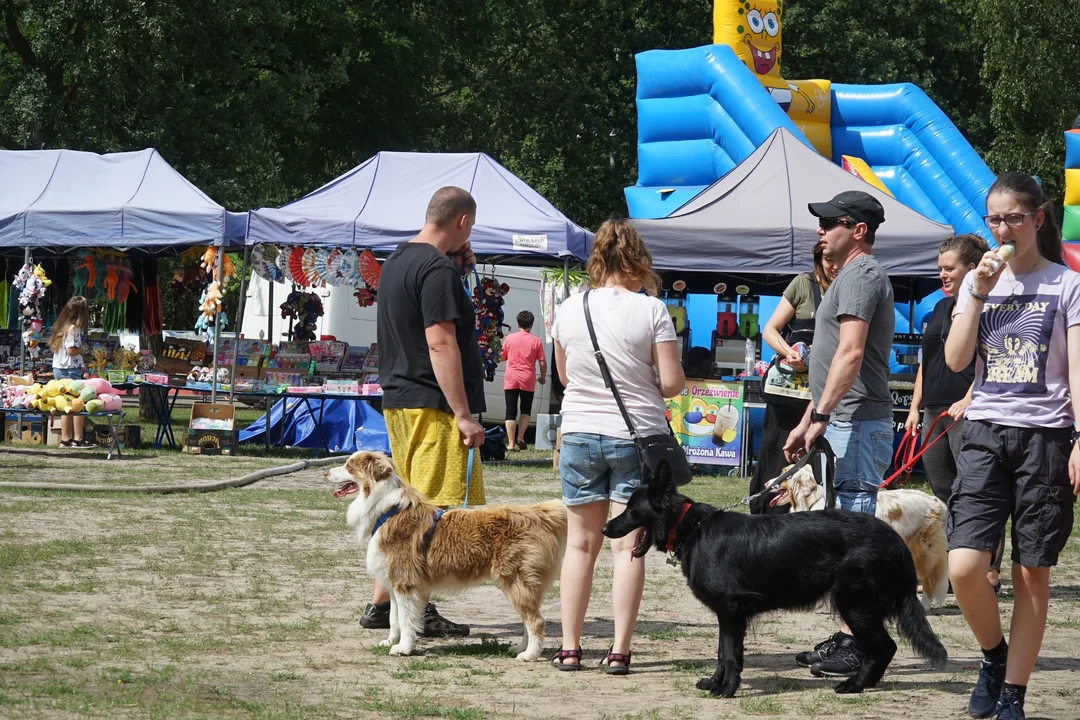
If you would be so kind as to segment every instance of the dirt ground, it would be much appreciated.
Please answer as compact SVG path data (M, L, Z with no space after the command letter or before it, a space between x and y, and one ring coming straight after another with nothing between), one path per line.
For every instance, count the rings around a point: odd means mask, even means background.
M902 645L881 686L858 696L836 696L833 681L812 678L792 657L836 631L834 620L826 613L778 613L760 618L748 638L742 686L734 700L707 697L693 687L699 678L712 673L717 641L714 619L688 592L680 571L652 552L646 559L648 572L629 677L610 677L595 669L572 673L557 672L547 661L528 665L504 654L522 631L517 616L494 586L484 586L436 600L445 617L472 625L472 637L460 640L422 640L414 658L392 658L375 648L386 632L363 630L356 623L370 592L361 554L344 522L345 504L331 499L321 470L311 470L242 489L202 496L92 496L0 492L0 717L198 717L725 718L756 716L783 718L963 718L980 653L954 604L934 611L930 622L951 655L946 669L932 670ZM1080 719L1080 560L1080 543L1074 538L1052 582L1051 620L1028 695L1028 717L1060 720ZM611 641L610 554L600 556L583 642L586 664L594 669ZM558 487L545 469L487 469L489 501L524 502L556 496ZM739 497L740 481L707 478L691 484L691 495ZM545 658L560 644L558 588L543 603L548 624ZM1007 624L1012 602L1007 593L1001 610ZM53 555L34 553L74 541ZM0 464L13 462L10 454L0 454ZM68 694L54 690L61 677Z

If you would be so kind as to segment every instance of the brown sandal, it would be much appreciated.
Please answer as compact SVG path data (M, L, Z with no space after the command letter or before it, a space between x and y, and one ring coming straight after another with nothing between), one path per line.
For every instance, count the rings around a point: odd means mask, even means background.
M580 647L575 650L563 650L561 646L553 656L551 664L560 671L578 671L582 669L582 650ZM578 660L575 664L569 664L562 661L571 658Z
M623 676L629 674L629 668L631 661L632 651L625 654L612 653L613 644L599 666L603 668L606 674L617 676ZM621 665L611 665L612 662L624 663Z

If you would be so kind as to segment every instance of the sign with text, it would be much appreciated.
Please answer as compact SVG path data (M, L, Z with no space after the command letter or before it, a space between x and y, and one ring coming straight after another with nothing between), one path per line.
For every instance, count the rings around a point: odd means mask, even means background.
M667 413L670 424L690 463L738 466L740 461L743 427L743 387L741 383L725 382L717 380L688 379L686 387L680 395L667 400Z

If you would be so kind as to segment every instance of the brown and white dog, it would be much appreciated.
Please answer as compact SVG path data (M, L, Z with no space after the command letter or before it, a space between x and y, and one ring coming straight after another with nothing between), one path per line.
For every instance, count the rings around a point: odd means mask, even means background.
M489 579L500 588L523 619L526 634L516 649L519 660L536 661L541 655L545 622L540 613L541 601L557 576L565 550L567 530L566 509L561 501L549 501L527 506L500 506L449 510L437 517L438 508L398 476L389 457L381 453L363 451L354 453L343 466L329 471L328 478L336 484L335 498L357 494L347 509L347 523L355 529L359 545L367 546L366 571L386 588L391 597L390 636L379 645L390 646L390 655L411 655L423 626L424 599L436 590L456 591Z
M882 490L878 495L875 516L888 524L903 538L913 558L917 575L923 587L921 602L926 610L932 605L944 605L949 583L947 541L945 526L947 508L944 503L933 495L918 490ZM780 485L781 490L772 503L778 505L790 505L793 512L825 509L824 489L816 482L811 468L805 467Z

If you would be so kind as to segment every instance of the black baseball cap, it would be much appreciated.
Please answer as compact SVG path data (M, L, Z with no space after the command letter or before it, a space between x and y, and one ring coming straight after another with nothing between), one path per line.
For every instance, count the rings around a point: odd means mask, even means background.
M814 203L808 203L809 211L815 216L821 218L835 218L845 216L849 216L857 222L863 222L872 230L876 230L885 220L884 210L881 204L874 196L862 191L846 191L837 195L828 202Z

